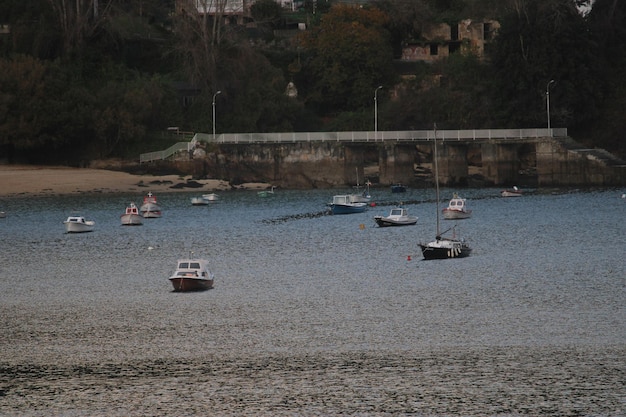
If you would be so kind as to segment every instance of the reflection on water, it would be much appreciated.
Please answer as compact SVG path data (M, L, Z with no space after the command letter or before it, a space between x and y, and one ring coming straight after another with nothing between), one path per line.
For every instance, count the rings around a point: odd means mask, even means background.
M457 224L474 249L471 258L423 262L416 243L434 238L435 206L429 190L411 190L401 197L419 221L415 227L375 228L372 216L386 213L398 197L385 190L371 191L379 205L361 214L331 216L323 214L332 191L277 191L274 197L260 200L254 192L225 192L214 205L196 207L190 205L189 195L177 193L157 196L165 214L159 219L148 219L139 227L121 227L119 217L130 200L141 201L141 195L105 195L5 200L2 207L8 217L0 220L0 311L3 317L0 344L0 415L356 415L365 416L514 415L626 415L624 378L626 350L625 210L618 189L555 195L531 194L515 200L496 197L498 190L464 190L471 202L474 216ZM191 253L211 259L216 276L215 289L203 293L173 294L168 278L178 258ZM96 231L86 234L65 234L62 222L74 210L96 221Z

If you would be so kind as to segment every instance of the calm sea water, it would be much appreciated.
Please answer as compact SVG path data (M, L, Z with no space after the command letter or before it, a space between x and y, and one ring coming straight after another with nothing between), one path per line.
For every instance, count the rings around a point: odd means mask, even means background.
M359 215L324 216L325 205L337 191L279 191L265 200L250 191L223 192L215 205L191 207L188 194L177 193L157 195L165 216L146 220L141 227L121 227L118 218L129 201L141 202L142 194L3 199L1 209L9 213L0 223L0 416L141 416L145 415L364 416L626 416L626 201L619 198L621 190L538 192L515 199L500 198L496 189L462 190L474 211L473 218L456 223L442 220L442 227L456 225L475 250L470 258L422 262L417 243L435 237L435 207L432 190L411 190L403 196L384 190L371 191L378 205ZM200 293L173 293L168 278L178 259L191 253L211 260L216 277L215 289ZM400 198L419 221L415 227L376 228L372 216L387 212ZM93 234L65 234L62 221L75 211L98 223ZM446 199L455 190L442 190Z

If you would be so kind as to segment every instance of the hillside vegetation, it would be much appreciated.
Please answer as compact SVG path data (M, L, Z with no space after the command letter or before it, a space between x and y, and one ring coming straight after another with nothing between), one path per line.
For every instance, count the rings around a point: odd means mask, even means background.
M295 12L283 10L272 0L260 0L252 6L251 17L237 22L233 17L202 15L192 6L176 9L174 0L30 0L4 0L0 6L0 161L12 162L80 164L91 160L115 157L134 158L141 152L163 149L178 139L168 134L168 126L191 132L262 132L374 130L374 95L377 99L379 130L430 129L435 121L440 129L522 128L546 126L546 90L550 90L551 127L567 127L574 138L590 147L601 147L625 157L626 100L626 1L596 0L588 14L579 12L586 1L574 0L377 0L357 8L329 1L306 1L304 8ZM501 23L499 31L484 60L471 53L457 53L431 64L398 62L404 41L421 39L425 26L434 23L454 24L464 19L493 19ZM290 81L297 87L297 96L285 94ZM305 23L308 30L298 30L298 23Z

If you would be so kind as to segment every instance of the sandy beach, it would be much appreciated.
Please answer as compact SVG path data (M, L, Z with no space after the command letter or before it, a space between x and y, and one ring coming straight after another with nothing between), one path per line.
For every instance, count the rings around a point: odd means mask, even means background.
M163 176L143 175L135 175L123 172L98 169L42 166L13 165L0 165L0 197L62 195L86 193L151 192L155 193L170 192L204 192L226 190L233 189L227 181L213 179L201 180L195 180L190 176L168 175ZM236 186L241 189L264 189L269 185L262 183L249 183Z

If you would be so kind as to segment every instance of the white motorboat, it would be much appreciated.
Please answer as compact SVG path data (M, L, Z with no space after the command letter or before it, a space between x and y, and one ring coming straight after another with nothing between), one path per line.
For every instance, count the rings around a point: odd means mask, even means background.
M141 225L143 224L143 217L140 213L136 205L132 201L129 206L126 208L125 213L120 216L121 224L130 226Z
M195 206L208 205L210 201L202 196L200 197L193 197L189 200L191 200L191 204Z
M442 211L444 219L450 220L465 219L471 217L472 210L468 209L466 199L459 197L457 193L454 193L452 198L449 203L448 207L444 208Z
M157 203L156 197L150 192L144 197L143 203L139 210L141 214L144 218L159 218L163 215L160 207Z
M85 218L81 216L70 216L63 222L67 233L81 233L90 232L94 230L95 225L95 221L90 220L90 221L85 220Z
M521 197L523 193L522 194L522 190L518 189L519 188L515 186L511 189L506 189L501 191L501 196L504 197Z
M6 217L6 213L4 211L0 211L0 218L4 218Z
M210 289L213 287L214 279L214 275L210 270L208 261L203 259L189 259L178 259L176 271L169 277L169 279L173 286L175 292L201 291Z
M203 198L209 201L215 201L219 200L219 196L215 193L210 193L208 194L203 194L202 197Z
M395 226L399 226L414 225L417 223L418 217L414 216L409 216L407 208L398 207L396 208L392 208L388 216L375 216L374 219L378 226L382 227Z

